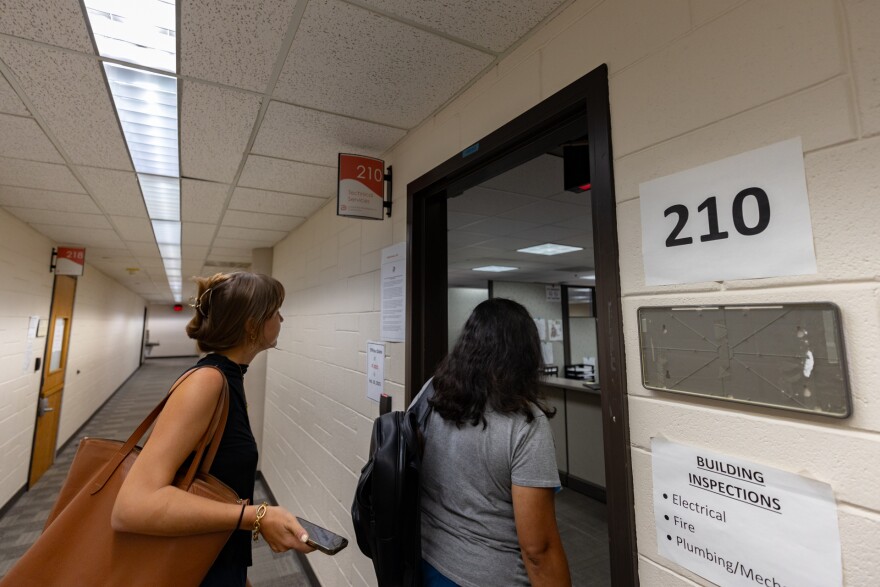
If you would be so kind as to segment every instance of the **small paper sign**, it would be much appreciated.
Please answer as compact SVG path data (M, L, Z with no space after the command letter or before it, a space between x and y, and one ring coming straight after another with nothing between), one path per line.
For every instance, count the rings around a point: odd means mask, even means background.
M339 153L338 176L337 215L342 216L382 220L384 211L384 199L385 165L383 160L370 157Z
M383 391L384 381L384 373L385 345L380 342L368 341L366 358L367 362L367 397L378 402Z
M55 275L68 275L79 276L83 275L85 258L85 248L59 247L57 251L55 270Z

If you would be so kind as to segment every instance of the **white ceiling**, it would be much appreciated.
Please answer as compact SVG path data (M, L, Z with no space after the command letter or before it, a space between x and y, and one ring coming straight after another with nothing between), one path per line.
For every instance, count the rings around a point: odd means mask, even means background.
M382 154L500 59L569 0L308 0L179 0L178 61L184 299L193 294L189 276L249 265L253 248L273 246L336 195L336 153ZM59 244L87 247L87 261L153 303L173 301L131 161L79 0L0 0L0 207ZM561 228L578 207L563 194L541 195L490 183L486 209L499 211L501 218L461 226L460 239L482 238L473 243L489 251L501 246L503 238L531 239L551 227Z
M452 287L486 287L487 280L579 285L589 286L595 283L578 277L594 268L590 193L570 193L563 190L563 158L553 154L544 154L507 172L480 184L447 201L448 281ZM550 243L581 247L582 250L551 256L520 253L517 249ZM518 270L499 273L474 272L472 268L492 265L514 267Z

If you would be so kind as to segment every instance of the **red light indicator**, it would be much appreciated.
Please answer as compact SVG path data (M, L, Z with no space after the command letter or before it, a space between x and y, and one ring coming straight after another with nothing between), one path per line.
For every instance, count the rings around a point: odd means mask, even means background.
M182 304L176 304L173 306L173 310L176 312L180 312L184 309L183 308Z

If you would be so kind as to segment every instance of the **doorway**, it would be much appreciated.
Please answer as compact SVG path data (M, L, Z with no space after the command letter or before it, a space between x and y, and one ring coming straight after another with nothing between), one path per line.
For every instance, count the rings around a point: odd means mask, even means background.
M59 275L55 277L42 376L42 382L38 401L34 439L28 487L33 487L54 462L68 353L76 284L76 277Z
M612 585L638 585L636 544L621 313L615 202L610 137L607 66L601 66L408 185L408 214L407 321L407 401L418 390L447 352L449 341L449 312L447 299L449 283L449 224L447 213L452 198L565 145L588 143L588 162L591 179L589 215L584 227L592 233L591 250L596 251L594 269L596 286L593 306L596 319L596 368L602 379L596 404L597 424L600 423L610 558L610 574ZM570 362L571 347L562 352Z

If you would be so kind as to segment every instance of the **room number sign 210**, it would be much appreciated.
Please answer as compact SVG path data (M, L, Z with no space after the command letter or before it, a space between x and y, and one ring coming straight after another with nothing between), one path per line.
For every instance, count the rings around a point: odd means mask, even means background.
M731 210L734 227L739 234L746 236L754 236L764 231L770 223L771 213L769 198L763 189L756 187L749 187L739 192L734 199ZM664 212L664 218L676 213L678 218L675 226L665 241L666 247L672 247L693 244L693 237L678 237L688 222L689 211L686 205L676 204L667 208ZM700 241L704 242L725 239L729 236L729 232L720 230L718 216L716 197L712 196L703 201L697 208L698 212L706 211L708 227L708 233L700 236ZM755 199L758 211L758 220L752 227L746 223L743 212L744 203L749 196Z

